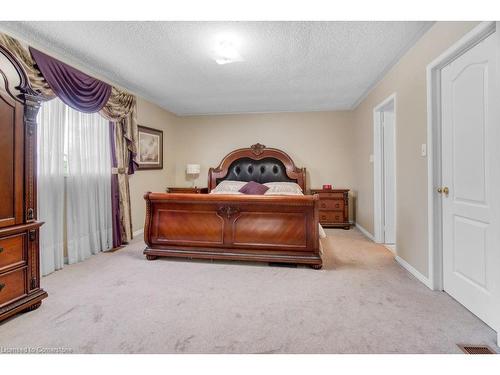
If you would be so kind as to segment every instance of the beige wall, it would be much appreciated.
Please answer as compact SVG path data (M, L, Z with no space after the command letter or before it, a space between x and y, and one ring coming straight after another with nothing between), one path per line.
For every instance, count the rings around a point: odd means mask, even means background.
M265 114L251 114L208 116L192 116L180 117L176 131L177 142L176 155L176 185L181 186L189 186L191 182L186 180L185 167L187 163L201 164L200 178L196 181L198 186L207 186L207 173L209 167L217 166L225 155L235 149L249 146L258 142L267 146L281 149L288 153L299 167L307 167L307 187L319 187L323 184L330 183L338 187L349 187L353 185L354 172L352 167L353 153L352 112L338 112L279 113Z
M175 124L177 117L173 114L152 103L138 97L137 110L137 119L139 125L151 127L156 129L163 130L163 137L164 141L163 148L164 167L163 170L145 170L137 171L130 179L130 188L133 232L143 228L145 216L145 203L143 197L144 193L148 191L164 191L166 186L173 183L175 176Z
M299 166L308 167L308 187L318 187L327 182L335 186L352 188L355 199L351 199L351 206L356 210L349 217L373 234L373 164L368 161L373 151L373 108L393 93L397 93L396 133L397 151L397 251L400 256L424 275L428 275L427 198L427 158L420 156L420 145L426 142L426 67L429 63L478 23L476 22L438 22L410 49L358 106L354 111L330 112L254 114L178 117L144 100L138 100L138 120L140 124L164 130L164 171L141 171L131 178L132 219L134 231L143 228L145 208L142 196L145 191L163 191L166 186L190 186L185 174L185 166L189 163L200 163L202 168L196 185L205 187L208 168L217 165L228 152L240 147L246 147L257 142L285 150Z
M420 156L421 144L427 143L426 78L426 66L478 23L476 22L437 22L402 58L395 66L369 94L354 111L354 146L357 151L354 155L355 182L353 186L357 194L356 217L357 223L373 234L373 165L369 161L369 155L373 153L373 108L394 92L397 96L396 124L397 192L397 249L398 255L423 274L428 276L427 183L427 158Z
M353 158L352 112L327 112L289 113L193 116L178 117L149 102L138 98L138 124L164 130L164 169L156 171L138 171L130 180L133 231L143 228L145 213L143 194L147 191L164 191L166 186L191 186L191 181L186 178L185 169L187 163L197 163L201 165L201 173L196 182L197 186L207 187L208 167L217 166L224 156L232 150L259 142L269 147L275 147L288 152L298 167L307 167L307 183L309 187L319 187L323 184L330 183L338 187L349 187L353 185L354 173L352 164Z

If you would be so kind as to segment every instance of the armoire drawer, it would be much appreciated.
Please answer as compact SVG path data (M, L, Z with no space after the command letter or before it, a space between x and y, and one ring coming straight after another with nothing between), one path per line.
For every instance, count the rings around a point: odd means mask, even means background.
M27 294L26 291L26 268L21 268L0 275L0 307L5 304L6 304Z
M8 237L0 238L0 272L12 266L17 266L26 264L26 254L25 247L26 233L21 233L14 235Z

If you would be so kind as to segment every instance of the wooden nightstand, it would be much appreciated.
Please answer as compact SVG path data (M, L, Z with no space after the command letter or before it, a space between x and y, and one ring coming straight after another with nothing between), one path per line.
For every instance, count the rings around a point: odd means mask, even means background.
M167 187L166 190L167 193L178 193L197 194L208 194L208 188L190 187Z
M334 189L330 190L316 189L311 189L310 194L318 194L320 199L319 206L319 219L321 226L328 227L350 229L350 225L348 217L348 195L349 189Z

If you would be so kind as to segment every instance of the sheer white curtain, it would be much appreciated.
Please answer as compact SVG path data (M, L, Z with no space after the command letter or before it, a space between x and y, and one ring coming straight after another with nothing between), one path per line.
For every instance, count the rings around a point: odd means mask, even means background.
M46 223L42 226L40 238L41 248L41 274L45 275L63 267L66 255L66 264L81 261L98 252L112 248L111 187L111 161L109 135L109 122L97 113L93 114L85 114L72 109L56 98L43 104L38 117L39 128L38 149L38 218Z
M59 100L55 99L43 104L39 112L37 120L38 124L37 162L38 172L38 219L46 223L40 229L41 266L42 275L48 274L63 267L64 261L64 193L64 155L65 121L65 104Z
M87 114L76 111L68 107L68 142L67 213L68 263L73 263L81 261L100 251L112 248L111 166L109 131L109 122L98 114Z

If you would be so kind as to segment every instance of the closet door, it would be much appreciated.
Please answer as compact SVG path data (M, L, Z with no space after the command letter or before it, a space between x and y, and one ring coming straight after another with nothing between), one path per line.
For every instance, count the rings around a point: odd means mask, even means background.
M13 100L2 90L0 90L0 228L23 223L23 197L24 193L23 182L23 154L24 150L23 127L23 109L22 105Z

